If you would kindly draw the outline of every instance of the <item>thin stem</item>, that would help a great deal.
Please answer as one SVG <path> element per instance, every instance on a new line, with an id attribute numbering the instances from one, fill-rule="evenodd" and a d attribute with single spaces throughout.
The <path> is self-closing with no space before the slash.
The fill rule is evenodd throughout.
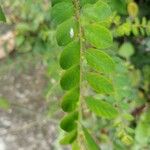
<path id="1" fill-rule="evenodd" d="M 83 66 L 82 61 L 83 63 L 82 57 L 83 49 L 82 34 L 82 28 L 80 16 L 80 0 L 73 0 L 73 2 L 75 10 L 75 16 L 78 23 L 78 35 L 80 46 L 80 80 L 79 87 L 80 85 L 79 90 L 80 88 L 79 93 L 80 93 L 79 100 L 79 107 L 78 105 L 79 114 L 78 129 L 78 133 L 82 133 L 81 132 L 81 127 L 80 123 L 82 122 L 82 98 L 83 100 L 82 92 L 83 94 L 82 89 L 82 80 L 83 76 L 82 78 L 83 70 Z M 82 136 L 83 135 L 78 134 L 78 139 L 80 144 L 81 143 L 80 139 Z M 82 147 L 81 147 L 81 149 L 85 149 Z M 83 145 L 81 144 L 79 145 L 81 146 Z"/>

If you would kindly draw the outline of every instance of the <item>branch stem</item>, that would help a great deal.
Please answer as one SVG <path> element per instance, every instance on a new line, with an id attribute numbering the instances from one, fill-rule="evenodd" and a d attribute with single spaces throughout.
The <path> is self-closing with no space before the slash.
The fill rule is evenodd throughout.
<path id="1" fill-rule="evenodd" d="M 80 46 L 80 74 L 79 93 L 80 94 L 79 99 L 79 104 L 78 108 L 79 112 L 78 129 L 78 139 L 82 150 L 84 149 L 82 143 L 81 144 L 82 138 L 81 140 L 82 136 L 82 132 L 81 127 L 82 129 L 81 125 L 82 121 L 82 101 L 83 97 L 82 92 L 83 94 L 82 88 L 83 90 L 82 85 L 82 80 L 83 76 L 82 78 L 83 70 L 83 62 L 82 64 L 83 60 L 83 43 L 82 38 L 83 40 L 82 36 L 83 36 L 82 32 L 82 28 L 80 14 L 80 0 L 73 0 L 73 2 L 75 10 L 75 17 L 78 23 L 78 35 Z"/>

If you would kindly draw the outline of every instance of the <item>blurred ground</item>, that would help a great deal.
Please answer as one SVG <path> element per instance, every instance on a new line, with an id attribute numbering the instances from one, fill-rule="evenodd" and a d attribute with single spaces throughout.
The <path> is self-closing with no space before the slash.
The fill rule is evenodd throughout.
<path id="1" fill-rule="evenodd" d="M 34 57 L 28 58 L 27 59 L 26 55 L 19 57 L 19 59 L 9 58 L 0 61 L 0 96 L 6 99 L 10 102 L 10 106 L 9 110 L 0 110 L 0 150 L 57 150 L 61 149 L 57 146 L 58 134 L 58 123 L 56 119 L 51 118 L 47 118 L 45 112 L 47 108 L 47 103 L 45 99 L 44 93 L 47 86 L 48 80 L 45 74 L 45 67 L 39 59 Z M 14 61 L 12 63 L 8 61 Z M 24 67 L 24 62 L 26 64 Z"/>

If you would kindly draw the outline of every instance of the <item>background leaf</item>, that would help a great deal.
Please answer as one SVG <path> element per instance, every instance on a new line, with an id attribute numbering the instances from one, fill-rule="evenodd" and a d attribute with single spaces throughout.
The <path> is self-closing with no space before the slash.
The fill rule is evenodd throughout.
<path id="1" fill-rule="evenodd" d="M 98 146 L 94 140 L 85 127 L 82 127 L 84 134 L 87 146 L 87 149 L 90 150 L 100 150 L 99 146 Z"/>
<path id="2" fill-rule="evenodd" d="M 60 144 L 64 145 L 71 144 L 73 141 L 74 143 L 75 138 L 76 140 L 77 135 L 77 131 L 75 130 L 73 130 L 73 131 L 69 133 L 61 140 L 60 139 Z"/>
<path id="3" fill-rule="evenodd" d="M 80 147 L 78 141 L 77 140 L 73 142 L 72 145 L 72 150 L 80 150 Z"/>
<path id="4" fill-rule="evenodd" d="M 119 55 L 127 59 L 128 59 L 134 54 L 135 50 L 133 46 L 130 42 L 126 42 L 122 44 L 119 50 Z"/>
<path id="5" fill-rule="evenodd" d="M 138 121 L 138 126 L 136 127 L 135 134 L 136 143 L 134 144 L 138 144 L 142 147 L 143 147 L 149 142 L 150 138 L 150 126 L 149 128 L 150 120 L 150 111 L 148 107 L 148 111 L 147 109 L 140 118 L 139 123 Z"/>
<path id="6" fill-rule="evenodd" d="M 3 11 L 1 5 L 0 7 L 0 21 L 6 22 L 6 19 Z"/>

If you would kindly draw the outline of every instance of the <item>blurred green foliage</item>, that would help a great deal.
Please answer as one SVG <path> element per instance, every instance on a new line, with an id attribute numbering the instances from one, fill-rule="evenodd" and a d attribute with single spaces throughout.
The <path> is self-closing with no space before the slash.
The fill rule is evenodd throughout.
<path id="1" fill-rule="evenodd" d="M 6 19 L 2 9 L 0 5 L 0 21 L 6 21 Z"/>
<path id="2" fill-rule="evenodd" d="M 9 103 L 6 99 L 2 98 L 0 98 L 0 109 L 8 110 L 10 108 L 10 104 Z"/>
<path id="3" fill-rule="evenodd" d="M 1 0 L 3 2 L 1 2 L 6 8 L 7 9 L 8 7 L 8 22 L 13 23 L 15 23 L 16 39 L 16 50 L 22 52 L 35 51 L 39 51 L 41 52 L 46 51 L 51 49 L 51 46 L 53 46 L 55 42 L 54 37 L 54 32 L 51 28 L 50 9 L 50 1 L 36 0 L 22 0 L 21 2 L 18 0 L 9 1 Z"/>
<path id="4" fill-rule="evenodd" d="M 29 72 L 31 65 L 36 67 L 36 63 L 40 63 L 44 66 L 45 70 L 44 69 L 45 76 L 48 81 L 44 90 L 45 99 L 48 105 L 46 109 L 46 114 L 51 117 L 58 109 L 59 102 L 55 100 L 57 96 L 61 96 L 61 91 L 59 88 L 58 84 L 60 71 L 58 61 L 59 53 L 59 49 L 56 43 L 55 36 L 55 31 L 53 28 L 51 21 L 51 0 L 22 0 L 20 3 L 20 0 L 10 0 L 6 1 L 4 0 L 0 0 L 0 4 L 1 4 L 4 10 L 6 18 L 7 18 L 7 22 L 6 27 L 9 23 L 13 28 L 14 32 L 16 36 L 15 39 L 15 45 L 14 52 L 5 60 L 1 62 L 0 73 L 7 72 L 7 70 L 16 70 L 16 74 L 22 72 Z M 53 105 L 53 107 L 50 106 Z"/>

